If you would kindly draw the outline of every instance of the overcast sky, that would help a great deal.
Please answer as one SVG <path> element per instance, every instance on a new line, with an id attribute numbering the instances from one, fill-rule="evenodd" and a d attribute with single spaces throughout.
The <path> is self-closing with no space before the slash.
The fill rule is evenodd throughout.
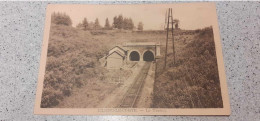
<path id="1" fill-rule="evenodd" d="M 56 5 L 54 12 L 64 12 L 70 16 L 72 20 L 73 26 L 75 26 L 82 21 L 85 16 L 88 20 L 88 22 L 93 21 L 98 18 L 101 25 L 104 26 L 106 17 L 109 19 L 110 24 L 112 24 L 114 16 L 121 14 L 125 17 L 129 17 L 133 19 L 135 25 L 136 27 L 139 21 L 144 22 L 144 30 L 154 30 L 163 29 L 165 21 L 165 13 L 168 8 L 173 8 L 173 15 L 174 19 L 179 19 L 180 21 L 179 27 L 182 29 L 191 30 L 211 26 L 213 22 L 217 19 L 215 15 L 216 10 L 213 4 L 209 4 L 205 3 L 206 4 L 196 3 L 195 4 L 189 3 L 184 4 L 160 4 L 154 5 L 156 4 L 140 5 Z"/>

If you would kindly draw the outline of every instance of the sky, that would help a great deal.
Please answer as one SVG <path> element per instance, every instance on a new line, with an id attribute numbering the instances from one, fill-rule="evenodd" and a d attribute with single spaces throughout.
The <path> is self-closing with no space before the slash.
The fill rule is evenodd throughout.
<path id="1" fill-rule="evenodd" d="M 187 30 L 193 30 L 207 27 L 212 25 L 216 20 L 216 9 L 213 3 L 179 3 L 175 4 L 149 4 L 141 5 L 143 4 L 127 5 L 89 5 L 75 4 L 71 5 L 67 4 L 60 5 L 56 5 L 52 11 L 65 13 L 71 17 L 72 21 L 72 26 L 76 26 L 79 23 L 86 17 L 88 22 L 93 21 L 93 23 L 97 17 L 101 25 L 104 26 L 106 17 L 108 18 L 111 25 L 113 22 L 113 18 L 121 14 L 125 17 L 129 17 L 133 19 L 134 25 L 137 26 L 139 22 L 143 22 L 144 26 L 144 30 L 159 30 L 163 29 L 165 22 L 165 13 L 168 8 L 172 8 L 173 12 L 173 18 L 180 20 L 179 28 Z"/>

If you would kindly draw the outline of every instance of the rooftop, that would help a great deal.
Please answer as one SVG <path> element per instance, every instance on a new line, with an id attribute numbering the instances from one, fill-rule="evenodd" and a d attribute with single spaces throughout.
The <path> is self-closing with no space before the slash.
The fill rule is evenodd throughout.
<path id="1" fill-rule="evenodd" d="M 160 45 L 160 42 L 129 42 L 127 43 L 126 43 L 122 46 L 153 46 Z"/>

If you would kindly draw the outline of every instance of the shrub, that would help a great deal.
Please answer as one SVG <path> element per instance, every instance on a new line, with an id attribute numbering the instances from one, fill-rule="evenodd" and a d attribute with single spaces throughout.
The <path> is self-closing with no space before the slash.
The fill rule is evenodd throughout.
<path id="1" fill-rule="evenodd" d="M 104 68 L 99 68 L 98 58 L 105 54 L 106 50 L 102 50 L 103 46 L 100 46 L 101 41 L 97 40 L 93 40 L 88 32 L 73 28 L 73 27 L 61 25 L 52 24 L 50 34 L 47 57 L 46 70 L 44 78 L 44 90 L 43 88 L 41 107 L 45 108 L 48 107 L 54 107 L 58 105 L 65 97 L 72 95 L 73 88 L 77 88 L 81 87 L 93 78 L 96 78 L 102 75 Z"/>
<path id="2" fill-rule="evenodd" d="M 173 55 L 169 54 L 167 65 L 167 70 L 163 70 L 160 65 L 164 62 L 162 59 L 157 62 L 157 66 L 159 66 L 156 71 L 157 76 L 155 81 L 154 92 L 153 107 L 184 108 L 219 108 L 223 107 L 219 80 L 217 63 L 212 26 L 204 29 L 194 31 L 193 38 L 188 39 L 194 39 L 189 41 L 181 51 L 174 65 L 173 60 Z"/>
<path id="3" fill-rule="evenodd" d="M 56 13 L 54 12 L 51 17 L 51 23 L 59 25 L 63 25 L 70 26 L 72 25 L 72 22 L 69 16 L 64 13 L 58 13 L 60 12 Z"/>

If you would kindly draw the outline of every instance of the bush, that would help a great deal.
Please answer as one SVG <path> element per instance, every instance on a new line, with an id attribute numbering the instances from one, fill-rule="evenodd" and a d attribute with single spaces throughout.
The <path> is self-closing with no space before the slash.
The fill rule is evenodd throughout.
<path id="1" fill-rule="evenodd" d="M 70 26 L 72 25 L 72 22 L 69 16 L 64 13 L 58 13 L 60 12 L 56 13 L 54 12 L 51 17 L 51 23 L 59 25 L 63 25 Z"/>
<path id="2" fill-rule="evenodd" d="M 213 32 L 212 27 L 209 27 L 204 29 L 195 31 L 194 37 L 186 45 L 178 57 L 175 64 L 173 64 L 173 55 L 169 53 L 169 59 L 167 63 L 167 70 L 163 70 L 160 66 L 156 71 L 157 75 L 158 75 L 155 81 L 154 92 L 153 107 L 181 108 L 219 108 L 223 107 L 218 72 L 216 53 L 215 49 Z M 157 65 L 164 64 L 162 59 L 158 61 Z"/>
<path id="3" fill-rule="evenodd" d="M 45 108 L 49 107 L 54 107 L 58 105 L 64 98 L 71 95 L 73 88 L 77 88 L 81 87 L 93 78 L 96 78 L 102 75 L 104 68 L 99 68 L 98 58 L 105 54 L 106 50 L 100 48 L 105 48 L 99 44 L 102 43 L 98 40 L 94 40 L 88 32 L 76 29 L 72 27 L 68 26 L 52 24 L 51 26 L 47 58 L 46 69 L 44 79 L 44 90 L 43 88 L 41 107 Z"/>

